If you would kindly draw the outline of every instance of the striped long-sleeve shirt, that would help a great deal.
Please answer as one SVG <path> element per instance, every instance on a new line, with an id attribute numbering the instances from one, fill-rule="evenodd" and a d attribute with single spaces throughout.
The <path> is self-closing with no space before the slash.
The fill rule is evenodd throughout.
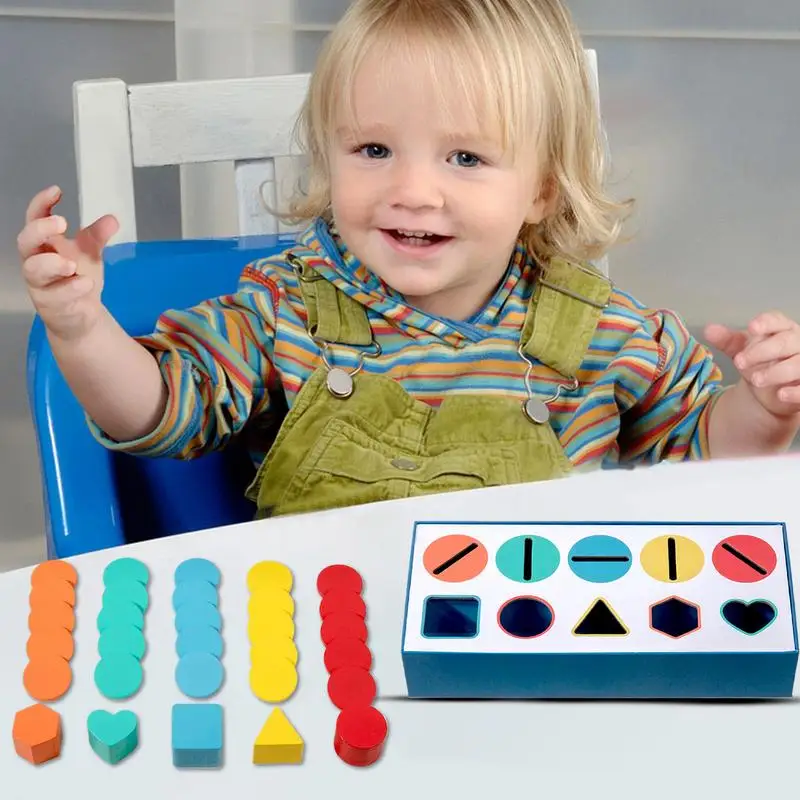
<path id="1" fill-rule="evenodd" d="M 307 318 L 298 278 L 283 253 L 245 266 L 237 292 L 209 300 L 187 310 L 164 312 L 152 334 L 138 339 L 156 355 L 170 393 L 165 415 L 154 431 L 137 441 L 113 442 L 89 419 L 94 435 L 109 448 L 145 455 L 190 458 L 244 436 L 256 464 L 265 456 L 275 425 L 280 423 L 306 380 L 321 363 L 320 349 L 306 331 Z M 616 288 L 600 320 L 578 375 L 580 387 L 551 403 L 551 424 L 575 467 L 603 466 L 708 457 L 708 413 L 721 389 L 721 376 L 708 351 L 693 338 L 673 312 L 648 308 Z M 399 295 L 357 261 L 327 224 L 319 220 L 300 237 L 299 243 L 314 252 L 313 269 L 365 307 L 382 355 L 364 360 L 364 372 L 390 376 L 412 396 L 435 407 L 450 393 L 472 393 L 525 400 L 525 363 L 516 351 L 535 277 L 535 266 L 521 245 L 516 248 L 504 281 L 488 304 L 470 320 L 454 321 L 433 317 L 407 305 Z M 530 383 L 536 397 L 547 398 L 564 379 L 548 367 L 535 361 Z M 354 368 L 358 357 L 357 349 L 333 346 L 334 365 Z"/>

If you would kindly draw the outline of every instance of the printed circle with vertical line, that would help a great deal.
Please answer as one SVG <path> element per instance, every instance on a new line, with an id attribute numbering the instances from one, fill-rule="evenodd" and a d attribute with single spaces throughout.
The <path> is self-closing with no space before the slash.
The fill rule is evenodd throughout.
<path id="1" fill-rule="evenodd" d="M 605 535 L 594 535 L 583 538 L 574 545 L 568 554 L 568 562 L 571 570 L 580 579 L 594 583 L 606 583 L 615 581 L 623 577 L 630 569 L 632 562 L 632 555 L 630 550 L 624 542 L 617 538 Z"/>
<path id="2" fill-rule="evenodd" d="M 703 569 L 705 558 L 702 548 L 693 540 L 679 535 L 664 535 L 651 540 L 643 547 L 640 556 L 641 563 L 644 570 L 652 579 L 668 583 L 678 583 L 690 580 L 697 576 Z"/>
<path id="3" fill-rule="evenodd" d="M 423 555 L 423 564 L 428 573 L 438 580 L 454 583 L 468 581 L 478 576 L 484 569 L 488 562 L 488 553 L 485 546 L 476 538 L 468 535 L 454 534 L 438 538 L 427 547 Z"/>
<path id="4" fill-rule="evenodd" d="M 777 565 L 777 555 L 771 545 L 759 537 L 744 534 L 727 537 L 716 545 L 712 553 L 712 562 L 720 575 L 732 581 L 742 583 L 752 583 L 760 581 L 771 575 Z"/>
<path id="5" fill-rule="evenodd" d="M 499 548 L 496 557 L 496 564 L 499 571 L 507 578 L 516 582 L 525 583 L 532 583 L 544 580 L 552 575 L 558 568 L 560 561 L 559 551 L 554 543 L 543 537 L 522 535 L 508 540 Z"/>

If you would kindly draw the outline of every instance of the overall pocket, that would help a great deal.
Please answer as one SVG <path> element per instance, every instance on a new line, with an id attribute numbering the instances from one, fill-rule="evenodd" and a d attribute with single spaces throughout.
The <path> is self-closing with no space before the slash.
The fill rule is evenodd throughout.
<path id="1" fill-rule="evenodd" d="M 456 447 L 439 451 L 434 455 L 413 451 L 382 440 L 341 419 L 334 419 L 327 424 L 279 498 L 269 498 L 268 475 L 262 487 L 262 496 L 274 514 L 305 512 L 429 494 L 472 489 L 517 482 L 519 473 L 516 464 L 516 455 L 512 449 L 494 446 Z"/>

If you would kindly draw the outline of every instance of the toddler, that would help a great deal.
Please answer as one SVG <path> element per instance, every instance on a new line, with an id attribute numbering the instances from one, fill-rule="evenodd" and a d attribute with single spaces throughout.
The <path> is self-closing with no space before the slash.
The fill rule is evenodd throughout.
<path id="1" fill-rule="evenodd" d="M 800 422 L 800 335 L 797 324 L 776 311 L 759 315 L 743 332 L 709 325 L 707 339 L 733 358 L 742 380 L 723 390 L 719 369 L 674 313 L 648 307 L 615 286 L 592 266 L 617 241 L 629 206 L 605 195 L 601 128 L 581 41 L 560 0 L 356 0 L 323 46 L 299 123 L 310 166 L 308 186 L 289 212 L 307 226 L 285 253 L 244 266 L 238 291 L 183 310 L 165 311 L 151 335 L 133 339 L 102 305 L 102 249 L 118 227 L 107 215 L 69 238 L 65 219 L 53 213 L 61 193 L 54 187 L 33 198 L 19 242 L 24 276 L 60 368 L 87 415 L 93 434 L 108 448 L 142 455 L 192 458 L 240 439 L 251 451 L 257 473 L 247 493 L 261 517 L 440 492 L 562 477 L 576 469 L 770 453 L 788 449 Z"/>

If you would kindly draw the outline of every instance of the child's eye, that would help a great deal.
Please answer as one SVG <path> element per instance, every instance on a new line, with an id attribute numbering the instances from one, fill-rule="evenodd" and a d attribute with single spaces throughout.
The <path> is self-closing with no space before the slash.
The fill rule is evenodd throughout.
<path id="1" fill-rule="evenodd" d="M 358 152 L 370 159 L 383 159 L 388 157 L 389 153 L 388 148 L 378 144 L 369 144 L 363 146 L 358 149 Z"/>
<path id="2" fill-rule="evenodd" d="M 482 163 L 482 159 L 481 158 L 471 153 L 462 151 L 455 154 L 452 158 L 455 159 L 455 164 L 458 166 L 470 168 L 476 167 Z"/>

